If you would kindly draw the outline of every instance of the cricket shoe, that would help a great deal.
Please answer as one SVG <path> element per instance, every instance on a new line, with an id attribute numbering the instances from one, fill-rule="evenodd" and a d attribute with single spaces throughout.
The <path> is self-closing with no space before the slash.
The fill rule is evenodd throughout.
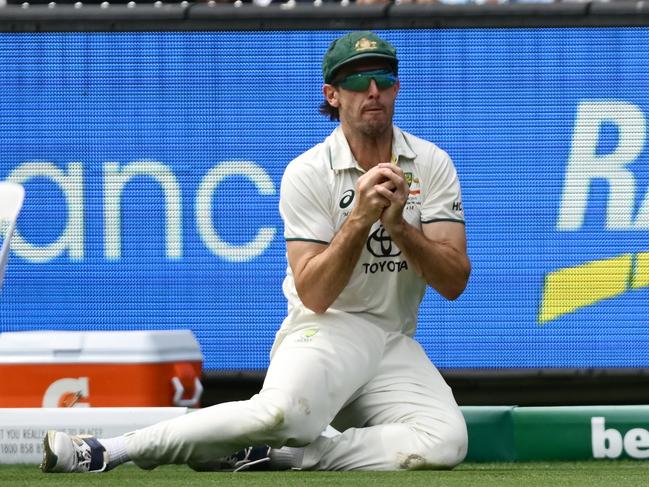
<path id="1" fill-rule="evenodd" d="M 43 460 L 39 468 L 45 473 L 70 473 L 101 472 L 106 470 L 108 456 L 105 449 L 97 439 L 91 436 L 83 435 L 69 435 L 65 432 L 49 430 L 43 441 Z"/>
<path id="2" fill-rule="evenodd" d="M 249 447 L 245 448 L 230 456 L 217 459 L 216 461 L 197 464 L 189 463 L 190 468 L 197 471 L 217 471 L 232 472 L 251 471 L 270 470 L 270 455 L 271 447 L 264 445 L 265 446 Z"/>

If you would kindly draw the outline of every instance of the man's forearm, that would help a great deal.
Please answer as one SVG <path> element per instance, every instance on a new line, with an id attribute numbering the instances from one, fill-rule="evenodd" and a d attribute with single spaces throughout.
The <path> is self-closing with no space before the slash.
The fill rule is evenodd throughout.
<path id="1" fill-rule="evenodd" d="M 467 284 L 470 272 L 470 263 L 466 253 L 458 249 L 443 239 L 435 240 L 428 237 L 421 231 L 408 223 L 404 220 L 401 224 L 389 230 L 391 238 L 404 254 L 409 264 L 427 283 L 444 297 L 452 300 L 460 296 Z"/>
<path id="2" fill-rule="evenodd" d="M 317 313 L 324 313 L 337 298 L 348 283 L 353 271 L 361 254 L 371 227 L 350 216 L 345 222 L 328 246 L 321 252 L 314 255 L 306 260 L 295 276 L 296 289 L 301 300 L 306 307 Z"/>

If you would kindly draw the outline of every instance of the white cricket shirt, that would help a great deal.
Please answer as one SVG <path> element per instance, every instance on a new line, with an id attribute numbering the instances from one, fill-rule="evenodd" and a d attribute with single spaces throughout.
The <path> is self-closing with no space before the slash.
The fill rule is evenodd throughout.
<path id="1" fill-rule="evenodd" d="M 303 324 L 316 322 L 330 314 L 338 312 L 349 313 L 372 322 L 388 331 L 400 331 L 411 336 L 415 333 L 419 305 L 426 289 L 426 282 L 410 268 L 403 255 L 378 220 L 372 227 L 361 255 L 348 284 L 324 315 L 316 315 L 302 304 L 296 292 L 292 271 L 289 265 L 283 287 L 288 303 L 289 313 L 282 327 L 284 330 Z M 286 241 L 300 240 L 329 244 L 355 205 L 356 181 L 365 172 L 354 158 L 341 128 L 337 127 L 325 140 L 289 163 L 282 179 L 280 199 L 280 212 L 284 222 L 284 234 Z M 404 210 L 404 219 L 417 228 L 426 223 L 445 221 L 464 223 L 460 186 L 455 168 L 449 156 L 434 144 L 402 131 L 393 126 L 392 158 L 402 169 L 410 186 L 410 194 Z"/>

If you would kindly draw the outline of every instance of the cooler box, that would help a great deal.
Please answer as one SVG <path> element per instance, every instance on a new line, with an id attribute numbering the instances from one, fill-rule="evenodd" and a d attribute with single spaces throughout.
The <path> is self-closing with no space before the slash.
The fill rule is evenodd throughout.
<path id="1" fill-rule="evenodd" d="M 198 407 L 203 388 L 200 381 L 202 366 L 202 355 L 196 339 L 189 330 L 151 331 L 78 332 L 56 331 L 17 332 L 0 333 L 0 373 L 2 389 L 0 393 L 0 408 L 23 407 L 122 407 L 176 406 Z"/>

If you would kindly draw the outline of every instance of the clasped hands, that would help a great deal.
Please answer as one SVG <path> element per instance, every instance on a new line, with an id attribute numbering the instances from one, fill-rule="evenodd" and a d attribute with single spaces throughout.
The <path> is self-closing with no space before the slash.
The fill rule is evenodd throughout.
<path id="1" fill-rule="evenodd" d="M 403 211 L 409 195 L 409 187 L 405 180 L 403 169 L 391 163 L 380 163 L 372 168 L 360 177 L 357 182 L 357 192 L 358 198 L 354 210 L 359 218 L 370 226 L 379 219 L 388 232 L 397 227 L 403 223 Z"/>

